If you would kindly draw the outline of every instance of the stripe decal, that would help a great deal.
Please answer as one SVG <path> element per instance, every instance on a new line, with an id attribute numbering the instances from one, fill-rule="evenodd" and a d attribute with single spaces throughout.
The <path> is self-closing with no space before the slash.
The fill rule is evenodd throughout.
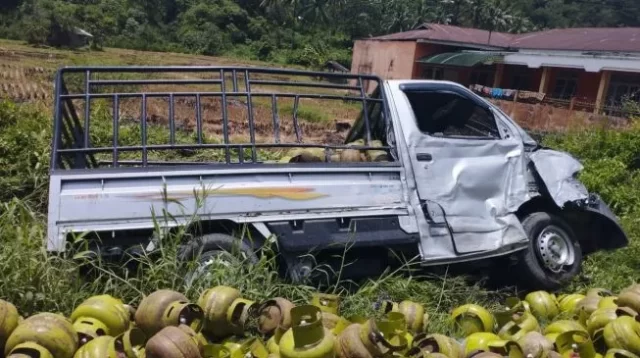
<path id="1" fill-rule="evenodd" d="M 277 198 L 291 200 L 312 200 L 324 197 L 328 197 L 330 195 L 316 192 L 314 188 L 298 187 L 291 188 L 283 187 L 262 187 L 258 188 L 230 188 L 204 189 L 204 196 L 249 196 L 261 199 L 266 199 Z M 169 191 L 166 196 L 161 193 L 155 193 L 132 195 L 139 200 L 160 200 L 179 201 L 202 195 L 203 190 L 194 190 L 186 191 Z"/>

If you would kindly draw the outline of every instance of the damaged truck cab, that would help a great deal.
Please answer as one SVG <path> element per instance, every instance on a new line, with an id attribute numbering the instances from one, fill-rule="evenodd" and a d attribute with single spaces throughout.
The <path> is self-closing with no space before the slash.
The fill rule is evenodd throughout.
<path id="1" fill-rule="evenodd" d="M 508 258 L 521 282 L 533 288 L 557 290 L 579 273 L 585 254 L 624 247 L 629 243 L 614 214 L 595 193 L 590 193 L 577 177 L 583 166 L 576 159 L 565 153 L 542 147 L 499 108 L 460 85 L 444 81 L 400 80 L 383 81 L 373 76 L 235 67 L 73 67 L 61 69 L 57 75 L 47 246 L 50 251 L 64 252 L 70 237 L 84 232 L 97 239 L 91 246 L 101 255 L 152 252 L 159 247 L 157 225 L 169 230 L 188 225 L 179 257 L 199 260 L 201 273 L 222 253 L 238 247 L 248 263 L 257 261 L 256 250 L 264 243 L 274 241 L 289 277 L 299 280 L 309 275 L 320 259 L 354 252 L 361 272 L 371 276 L 376 268 L 385 269 L 389 249 L 415 254 L 423 266 L 429 266 Z M 301 99 L 334 100 L 363 104 L 360 113 L 341 144 L 307 144 L 302 135 L 298 108 Z M 119 140 L 121 108 L 125 99 L 139 100 L 140 116 L 132 122 L 140 126 L 141 142 L 136 145 Z M 148 142 L 148 100 L 159 97 L 166 105 L 167 144 Z M 99 100 L 107 101 L 113 133 L 112 143 L 91 143 L 90 124 L 105 118 L 94 116 L 90 103 Z M 176 114 L 180 102 L 195 108 L 195 143 L 187 145 L 176 142 Z M 309 160 L 259 160 L 260 150 L 271 148 L 290 149 L 295 147 L 323 149 L 322 157 Z M 234 142 L 229 137 L 231 98 L 243 98 L 250 140 Z M 221 142 L 204 141 L 202 102 L 211 97 L 220 109 Z M 267 98 L 273 112 L 267 118 L 273 125 L 274 142 L 256 141 L 255 129 L 258 119 L 254 101 Z M 150 158 L 155 153 L 174 151 L 184 152 L 218 148 L 224 154 L 216 160 L 188 164 L 172 155 Z M 292 100 L 292 143 L 281 137 L 284 122 L 277 105 L 284 99 Z M 333 160 L 338 152 L 356 149 L 368 158 L 371 151 L 384 151 L 383 160 Z M 66 87 L 65 76 L 78 75 L 83 83 L 76 92 Z M 287 79 L 296 76 L 337 79 L 342 81 L 312 83 Z M 291 92 L 293 88 L 319 88 L 336 92 Z M 193 90 L 165 90 L 169 86 L 202 85 Z M 364 80 L 378 85 L 369 96 Z M 173 219 L 158 223 L 160 212 Z M 103 79 L 106 74 L 124 74 L 116 79 Z M 211 196 L 204 199 L 193 198 L 193 193 Z M 190 221 L 197 212 L 197 226 Z M 75 107 L 82 100 L 82 112 Z M 178 79 L 167 74 L 181 73 Z M 161 85 L 163 90 L 147 88 Z M 130 153 L 140 154 L 134 161 Z"/>
<path id="2" fill-rule="evenodd" d="M 584 255 L 602 249 L 614 249 L 626 246 L 628 241 L 615 216 L 596 194 L 589 193 L 577 177 L 583 166 L 569 154 L 542 147 L 519 126 L 496 106 L 458 84 L 439 81 L 387 81 L 384 88 L 390 101 L 391 116 L 401 132 L 398 156 L 411 165 L 407 170 L 410 196 L 413 202 L 421 207 L 424 218 L 418 220 L 421 230 L 421 256 L 427 264 L 450 262 L 447 258 L 456 257 L 455 262 L 501 255 L 516 251 L 518 277 L 538 288 L 557 289 L 578 273 Z"/>

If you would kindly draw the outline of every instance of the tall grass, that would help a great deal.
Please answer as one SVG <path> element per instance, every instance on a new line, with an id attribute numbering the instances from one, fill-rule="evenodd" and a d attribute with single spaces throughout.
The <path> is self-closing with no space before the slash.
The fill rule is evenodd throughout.
<path id="1" fill-rule="evenodd" d="M 549 135 L 544 140 L 545 144 L 551 147 L 567 151 L 579 158 L 585 167 L 580 178 L 589 189 L 600 194 L 618 216 L 631 241 L 628 248 L 611 252 L 599 252 L 586 259 L 583 274 L 568 288 L 576 290 L 588 285 L 605 287 L 617 290 L 640 280 L 640 208 L 640 122 L 635 121 L 629 129 L 619 131 L 600 129 L 578 132 L 572 132 L 565 135 Z"/>
<path id="2" fill-rule="evenodd" d="M 170 288 L 183 292 L 194 301 L 205 288 L 221 284 L 238 287 L 248 299 L 260 300 L 277 296 L 286 297 L 297 303 L 306 302 L 317 288 L 311 285 L 292 285 L 278 275 L 275 255 L 259 255 L 258 264 L 249 264 L 238 258 L 231 260 L 231 264 L 215 263 L 207 269 L 208 275 L 193 282 L 184 281 L 185 274 L 194 268 L 194 263 L 177 260 L 177 244 L 188 233 L 179 231 L 163 236 L 157 254 L 132 257 L 136 264 L 114 267 L 92 256 L 85 250 L 86 241 L 81 237 L 69 245 L 74 255 L 47 255 L 43 243 L 46 233 L 46 206 L 51 122 L 49 113 L 34 105 L 18 105 L 5 102 L 0 104 L 0 254 L 0 298 L 13 302 L 24 316 L 44 311 L 69 314 L 76 305 L 89 296 L 106 293 L 119 297 L 135 306 L 144 295 L 161 288 Z M 640 278 L 640 246 L 637 239 L 640 234 L 640 224 L 638 220 L 640 196 L 640 181 L 635 161 L 640 128 L 624 133 L 597 131 L 547 137 L 546 144 L 572 152 L 584 160 L 586 169 L 582 177 L 588 186 L 603 193 L 604 198 L 613 204 L 632 240 L 630 248 L 610 253 L 599 253 L 587 259 L 584 272 L 567 290 L 580 290 L 587 286 L 600 286 L 617 290 Z M 516 294 L 507 290 L 499 292 L 489 290 L 478 282 L 471 282 L 465 277 L 446 274 L 436 276 L 418 273 L 410 263 L 394 271 L 388 271 L 381 276 L 360 282 L 355 290 L 346 290 L 339 284 L 327 290 L 343 295 L 343 316 L 374 315 L 382 299 L 413 300 L 424 304 L 431 316 L 431 330 L 449 334 L 448 314 L 453 307 L 468 302 L 494 307 L 508 295 Z M 169 219 L 162 213 L 156 213 L 158 222 Z M 84 267 L 90 267 L 91 275 L 87 275 Z"/>

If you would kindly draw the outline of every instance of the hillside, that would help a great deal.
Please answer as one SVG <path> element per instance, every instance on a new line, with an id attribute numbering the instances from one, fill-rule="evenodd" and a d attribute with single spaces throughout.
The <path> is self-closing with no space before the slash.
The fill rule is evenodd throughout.
<path id="1" fill-rule="evenodd" d="M 556 0 L 550 1 L 528 0 L 362 0 L 355 1 L 339 0 L 51 0 L 6 0 L 0 3 L 0 37 L 25 40 L 31 43 L 61 46 L 69 43 L 69 35 L 78 27 L 92 34 L 94 48 L 115 47 L 144 50 L 167 51 L 212 55 L 229 55 L 237 58 L 254 59 L 316 67 L 323 65 L 328 60 L 336 60 L 349 68 L 351 54 L 350 47 L 355 39 L 411 29 L 424 22 L 440 23 L 507 32 L 521 32 L 553 28 L 598 26 L 603 27 L 640 26 L 640 3 L 635 0 Z"/>
<path id="2" fill-rule="evenodd" d="M 141 65 L 160 66 L 164 65 L 223 66 L 282 67 L 282 65 L 259 61 L 237 60 L 225 57 L 217 57 L 172 53 L 146 52 L 122 49 L 106 48 L 102 51 L 92 51 L 86 50 L 72 51 L 26 46 L 18 41 L 0 40 L 0 98 L 10 99 L 17 102 L 37 102 L 47 106 L 53 105 L 52 101 L 54 77 L 56 69 L 62 66 L 83 65 Z M 323 100 L 306 99 L 299 102 L 298 113 L 302 132 L 308 142 L 331 142 L 343 140 L 346 131 L 336 132 L 336 122 L 349 123 L 355 119 L 362 107 L 358 105 L 335 101 L 328 108 Z M 272 141 L 273 129 L 271 113 L 271 101 L 263 98 L 257 98 L 253 100 L 255 107 L 257 139 L 260 143 L 263 137 Z M 220 137 L 222 129 L 220 121 L 219 103 L 211 99 L 203 99 L 203 128 L 208 135 Z M 230 128 L 229 136 L 233 139 L 247 135 L 245 107 L 238 102 L 229 108 Z M 175 113 L 180 128 L 193 129 L 196 123 L 192 103 L 187 99 L 180 99 L 176 102 Z M 149 99 L 148 114 L 150 122 L 167 124 L 168 109 L 166 101 L 158 99 Z M 279 99 L 279 113 L 281 117 L 291 117 L 293 110 L 293 99 Z M 130 114 L 137 116 L 138 106 L 132 102 L 123 101 L 122 106 L 123 116 Z M 295 135 L 291 120 L 283 121 L 280 130 L 283 136 Z M 288 64 L 287 68 L 300 68 Z M 257 86 L 255 90 L 262 90 Z"/>

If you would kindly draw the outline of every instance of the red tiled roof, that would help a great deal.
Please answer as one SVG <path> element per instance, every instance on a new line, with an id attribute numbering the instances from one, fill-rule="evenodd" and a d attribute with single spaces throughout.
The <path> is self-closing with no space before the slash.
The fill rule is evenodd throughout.
<path id="1" fill-rule="evenodd" d="M 518 49 L 564 50 L 583 51 L 631 52 L 640 52 L 640 28 L 577 28 L 559 29 L 521 34 L 511 34 L 496 32 L 492 32 L 489 42 L 489 31 L 484 30 L 437 24 L 424 24 L 415 30 L 376 37 L 371 39 L 384 41 L 399 40 L 426 40 L 450 42 L 464 44 L 489 46 Z"/>
<path id="2" fill-rule="evenodd" d="M 515 40 L 511 42 L 510 47 L 521 49 L 573 50 L 578 51 L 602 51 L 625 52 L 640 52 L 640 28 L 628 28 L 579 28 L 557 29 L 518 35 Z"/>
<path id="3" fill-rule="evenodd" d="M 436 24 L 423 24 L 419 29 L 372 38 L 376 40 L 431 40 L 453 42 L 480 45 L 502 47 L 507 47 L 514 35 L 498 32 L 492 32 L 489 38 L 489 31 L 471 28 L 464 28 L 455 26 Z"/>

